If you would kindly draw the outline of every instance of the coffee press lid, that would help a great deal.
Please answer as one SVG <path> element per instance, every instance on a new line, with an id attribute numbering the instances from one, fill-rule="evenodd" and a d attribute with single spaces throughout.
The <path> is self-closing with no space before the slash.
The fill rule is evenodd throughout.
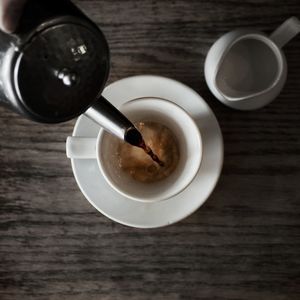
<path id="1" fill-rule="evenodd" d="M 69 120 L 83 113 L 92 103 L 101 92 L 107 79 L 109 68 L 109 50 L 105 39 L 100 30 L 80 24 L 66 23 L 53 26 L 38 33 L 22 48 L 16 64 L 14 76 L 16 92 L 20 100 L 33 119 L 39 121 L 49 123 L 55 123 Z"/>

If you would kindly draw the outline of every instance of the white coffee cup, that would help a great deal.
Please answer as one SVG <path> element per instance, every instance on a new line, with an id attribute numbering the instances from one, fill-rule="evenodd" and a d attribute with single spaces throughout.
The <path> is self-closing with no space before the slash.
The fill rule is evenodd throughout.
<path id="1" fill-rule="evenodd" d="M 286 80 L 287 74 L 287 67 L 286 60 L 281 48 L 300 32 L 300 22 L 295 16 L 286 21 L 268 37 L 263 33 L 248 29 L 238 29 L 224 35 L 215 42 L 208 53 L 205 63 L 205 79 L 212 93 L 222 102 L 229 107 L 241 110 L 252 110 L 260 108 L 266 105 L 275 99 L 281 91 Z"/>
<path id="2" fill-rule="evenodd" d="M 108 184 L 116 191 L 126 197 L 135 200 L 145 202 L 153 202 L 165 200 L 178 194 L 186 188 L 193 180 L 199 170 L 202 158 L 202 141 L 198 126 L 185 110 L 170 101 L 158 98 L 139 98 L 126 103 L 119 109 L 124 114 L 134 123 L 142 121 L 150 121 L 159 123 L 169 128 L 178 142 L 180 157 L 178 164 L 174 172 L 170 176 L 163 180 L 152 183 L 142 183 L 135 180 L 130 176 L 121 170 L 118 165 L 118 161 L 116 148 L 119 141 L 114 137 L 101 129 L 97 138 L 73 137 L 68 137 L 66 146 L 67 152 L 67 157 L 75 159 L 97 159 L 100 170 Z"/>

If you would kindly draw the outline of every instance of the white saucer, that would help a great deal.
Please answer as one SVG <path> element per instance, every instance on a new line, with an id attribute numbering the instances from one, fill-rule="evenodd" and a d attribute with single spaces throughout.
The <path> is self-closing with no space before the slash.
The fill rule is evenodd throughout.
<path id="1" fill-rule="evenodd" d="M 200 207 L 210 195 L 215 187 L 220 175 L 223 163 L 223 141 L 221 131 L 215 116 L 206 103 L 196 92 L 187 86 L 174 80 L 157 76 L 135 76 L 118 81 L 108 86 L 102 95 L 117 107 L 130 100 L 143 97 L 158 97 L 170 100 L 184 108 L 194 119 L 199 126 L 203 141 L 203 159 L 201 167 L 193 182 L 179 195 L 164 201 L 156 203 L 144 203 L 132 200 L 120 195 L 109 186 L 101 174 L 96 160 L 84 160 L 72 159 L 72 169 L 78 185 L 85 196 L 94 207 L 107 217 L 119 223 L 129 226 L 140 228 L 154 228 L 169 225 L 184 219 Z M 86 117 L 82 115 L 77 121 L 74 129 L 73 136 L 90 137 L 97 137 L 100 127 Z"/>

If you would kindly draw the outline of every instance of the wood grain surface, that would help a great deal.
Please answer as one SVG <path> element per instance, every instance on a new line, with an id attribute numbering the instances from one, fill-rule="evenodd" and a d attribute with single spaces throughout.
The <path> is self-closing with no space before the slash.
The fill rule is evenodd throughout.
<path id="1" fill-rule="evenodd" d="M 273 0 L 220 1 L 214 0 L 162 0 L 75 0 L 77 4 L 102 28 L 109 41 L 112 57 L 111 82 L 129 76 L 141 74 L 155 74 L 174 78 L 191 86 L 205 98 L 217 116 L 224 134 L 225 148 L 225 162 L 221 178 L 215 191 L 202 208 L 185 220 L 169 227 L 152 230 L 139 230 L 116 224 L 100 214 L 88 203 L 80 192 L 73 177 L 70 164 L 65 155 L 65 138 L 71 134 L 74 122 L 52 126 L 32 123 L 3 108 L 0 108 L 0 300 L 35 299 L 114 300 L 241 299 L 300 300 L 300 54 L 300 35 L 284 48 L 289 68 L 287 83 L 276 101 L 262 110 L 251 112 L 233 111 L 216 101 L 205 84 L 203 73 L 204 60 L 210 46 L 222 34 L 237 27 L 252 27 L 269 33 L 291 15 L 300 16 L 300 0 L 277 1 Z"/>

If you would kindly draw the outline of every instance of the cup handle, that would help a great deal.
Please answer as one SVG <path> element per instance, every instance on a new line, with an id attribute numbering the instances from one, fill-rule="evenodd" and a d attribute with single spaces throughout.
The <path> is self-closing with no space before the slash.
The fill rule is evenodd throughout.
<path id="1" fill-rule="evenodd" d="M 68 158 L 73 159 L 96 159 L 96 146 L 97 138 L 72 137 L 68 137 L 66 141 L 66 154 Z"/>
<path id="2" fill-rule="evenodd" d="M 293 16 L 294 17 L 292 17 L 288 19 L 281 25 L 270 35 L 270 39 L 273 40 L 278 47 L 281 48 L 297 35 L 300 31 L 300 22 L 298 18 Z"/>

